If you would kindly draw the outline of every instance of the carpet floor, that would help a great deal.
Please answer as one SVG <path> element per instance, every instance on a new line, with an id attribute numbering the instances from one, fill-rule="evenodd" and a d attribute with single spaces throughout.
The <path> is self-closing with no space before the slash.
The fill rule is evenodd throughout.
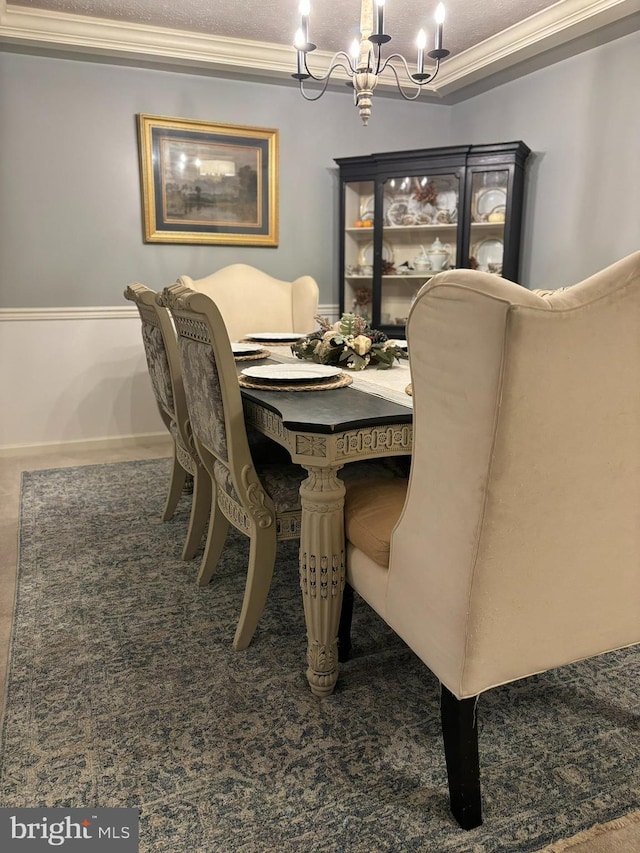
<path id="1" fill-rule="evenodd" d="M 323 700 L 311 696 L 306 680 L 304 627 L 294 543 L 281 546 L 272 590 L 255 639 L 246 652 L 234 652 L 231 643 L 243 593 L 248 541 L 232 532 L 213 583 L 203 590 L 196 587 L 197 561 L 184 563 L 179 559 L 190 501 L 184 497 L 173 521 L 160 523 L 169 469 L 166 459 L 25 473 L 23 478 L 18 585 L 0 760 L 0 806 L 124 806 L 140 808 L 140 850 L 149 853 L 369 853 L 416 851 L 431 853 L 525 853 L 623 815 L 640 805 L 640 720 L 636 687 L 640 681 L 640 648 L 627 649 L 496 689 L 480 697 L 478 713 L 485 824 L 465 834 L 450 817 L 439 720 L 438 681 L 361 601 L 355 602 L 353 658 L 343 666 L 335 694 Z"/>

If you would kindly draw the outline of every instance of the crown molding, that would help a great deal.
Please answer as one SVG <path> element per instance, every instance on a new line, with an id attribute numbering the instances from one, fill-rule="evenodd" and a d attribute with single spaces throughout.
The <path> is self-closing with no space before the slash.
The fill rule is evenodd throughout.
<path id="1" fill-rule="evenodd" d="M 96 56 L 133 59 L 142 62 L 159 60 L 173 65 L 212 71 L 237 71 L 274 76 L 289 76 L 295 68 L 295 51 L 293 47 L 171 29 L 55 12 L 33 8 L 7 5 L 5 0 L 0 0 L 0 43 L 62 50 L 68 52 Z"/>
<path id="2" fill-rule="evenodd" d="M 564 0 L 548 8 L 449 59 L 441 67 L 435 90 L 436 95 L 443 97 L 463 87 L 585 35 L 640 12 L 640 0 Z"/>
<path id="3" fill-rule="evenodd" d="M 230 38 L 10 5 L 0 0 L 0 44 L 18 46 L 36 52 L 95 57 L 145 66 L 157 66 L 206 74 L 270 79 L 295 85 L 290 75 L 295 68 L 295 50 L 290 46 Z M 435 85 L 424 87 L 426 95 L 442 98 L 473 83 L 616 21 L 640 12 L 640 0 L 559 0 L 561 1 L 458 55 L 449 58 L 442 66 Z M 326 68 L 333 54 L 318 50 L 313 54 L 313 68 Z M 378 91 L 390 93 L 396 90 L 395 80 L 391 77 L 378 80 Z M 334 76 L 342 92 L 346 75 L 338 73 Z"/>

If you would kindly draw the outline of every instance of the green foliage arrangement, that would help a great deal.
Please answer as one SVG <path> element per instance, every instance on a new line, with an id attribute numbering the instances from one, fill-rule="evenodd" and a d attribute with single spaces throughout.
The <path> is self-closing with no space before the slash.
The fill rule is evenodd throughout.
<path id="1" fill-rule="evenodd" d="M 337 323 L 332 324 L 324 317 L 315 317 L 321 328 L 291 346 L 292 353 L 298 358 L 311 360 L 317 363 L 334 365 L 353 370 L 361 370 L 372 364 L 379 369 L 390 369 L 396 360 L 408 358 L 406 351 L 390 341 L 385 333 L 371 329 L 364 318 L 358 315 L 346 313 Z"/>

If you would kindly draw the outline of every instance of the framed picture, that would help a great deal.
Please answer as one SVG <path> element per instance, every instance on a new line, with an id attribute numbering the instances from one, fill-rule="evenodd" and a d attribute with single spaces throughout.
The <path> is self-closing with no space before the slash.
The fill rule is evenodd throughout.
<path id="1" fill-rule="evenodd" d="M 245 127 L 138 114 L 138 129 L 145 242 L 263 246 L 278 246 L 278 130 Z"/>

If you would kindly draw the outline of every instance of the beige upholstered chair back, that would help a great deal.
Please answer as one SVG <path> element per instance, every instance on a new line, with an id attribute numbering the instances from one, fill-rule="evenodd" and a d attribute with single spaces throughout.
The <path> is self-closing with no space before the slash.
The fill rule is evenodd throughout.
<path id="1" fill-rule="evenodd" d="M 414 398 L 414 451 L 407 502 L 392 538 L 384 617 L 457 698 L 471 697 L 491 687 L 579 659 L 640 642 L 640 251 L 573 287 L 541 295 L 491 275 L 458 269 L 437 275 L 422 288 L 411 310 L 407 328 Z"/>
<path id="2" fill-rule="evenodd" d="M 305 333 L 317 328 L 315 317 L 318 311 L 318 287 L 314 279 L 309 276 L 303 276 L 292 282 L 279 280 L 256 268 L 243 264 L 232 264 L 202 279 L 194 280 L 184 274 L 177 282 L 193 290 L 205 293 L 214 300 L 224 320 L 230 340 L 240 340 L 246 333 L 255 332 L 276 331 Z"/>

